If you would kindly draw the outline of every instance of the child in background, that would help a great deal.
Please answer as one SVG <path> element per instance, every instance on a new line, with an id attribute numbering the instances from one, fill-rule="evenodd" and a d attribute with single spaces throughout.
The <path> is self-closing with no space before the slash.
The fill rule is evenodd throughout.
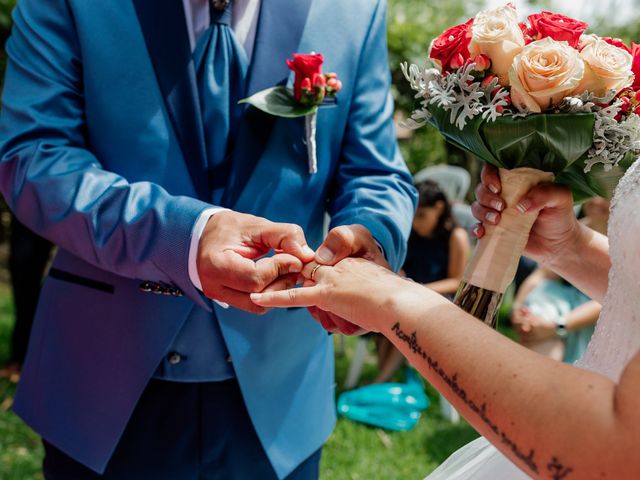
<path id="1" fill-rule="evenodd" d="M 523 282 L 515 297 L 512 314 L 512 325 L 518 334 L 523 345 L 550 358 L 568 363 L 576 362 L 585 351 L 594 330 L 601 308 L 600 304 L 590 299 L 577 289 L 547 269 L 539 268 Z M 580 221 L 600 233 L 606 234 L 609 216 L 609 201 L 598 197 L 588 200 L 583 206 L 584 217 Z"/>
<path id="2" fill-rule="evenodd" d="M 408 245 L 408 253 L 403 269 L 404 275 L 444 295 L 452 297 L 457 289 L 469 256 L 470 246 L 469 238 L 465 230 L 457 225 L 451 213 L 451 205 L 437 183 L 430 180 L 426 180 L 416 185 L 419 196 L 419 205 L 413 221 L 413 226 Z M 379 373 L 373 383 L 386 383 L 403 363 L 403 356 L 391 343 L 382 336 L 377 336 L 377 344 Z"/>

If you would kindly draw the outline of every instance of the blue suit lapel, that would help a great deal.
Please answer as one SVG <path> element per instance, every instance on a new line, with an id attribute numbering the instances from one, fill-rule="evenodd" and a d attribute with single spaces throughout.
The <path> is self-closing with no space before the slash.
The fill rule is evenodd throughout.
<path id="1" fill-rule="evenodd" d="M 262 0 L 252 61 L 248 74 L 246 97 L 259 91 L 277 85 L 285 84 L 290 72 L 285 61 L 297 50 L 304 30 L 312 0 Z M 233 154 L 233 165 L 222 204 L 229 207 L 234 206 L 253 171 L 266 146 L 276 118 L 250 107 L 246 113 L 237 138 L 236 148 Z"/>
<path id="2" fill-rule="evenodd" d="M 184 11 L 182 2 L 178 0 L 132 0 L 141 26 L 148 52 L 152 62 L 170 119 L 178 140 L 197 194 L 200 199 L 209 199 L 210 195 L 203 130 L 195 77 L 195 72 Z"/>

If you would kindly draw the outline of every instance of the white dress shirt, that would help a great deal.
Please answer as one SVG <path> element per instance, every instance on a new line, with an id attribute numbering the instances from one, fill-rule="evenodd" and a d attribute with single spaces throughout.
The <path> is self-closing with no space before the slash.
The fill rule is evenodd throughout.
<path id="1" fill-rule="evenodd" d="M 260 0 L 233 0 L 231 26 L 237 39 L 243 46 L 247 54 L 247 57 L 251 62 L 260 8 Z M 183 0 L 186 19 L 192 51 L 194 50 L 198 40 L 210 25 L 209 0 Z M 199 242 L 208 221 L 214 214 L 220 211 L 229 210 L 221 207 L 216 207 L 206 210 L 199 216 L 192 230 L 188 259 L 188 271 L 191 282 L 201 291 L 202 286 L 197 269 L 197 257 Z M 222 306 L 226 308 L 226 304 L 218 302 Z"/>
<path id="2" fill-rule="evenodd" d="M 244 47 L 247 54 L 248 59 L 251 60 L 254 45 L 260 6 L 260 0 L 233 0 L 231 26 L 235 36 Z M 191 44 L 192 50 L 194 50 L 197 42 L 201 35 L 210 27 L 209 0 L 183 0 L 184 7 Z"/>

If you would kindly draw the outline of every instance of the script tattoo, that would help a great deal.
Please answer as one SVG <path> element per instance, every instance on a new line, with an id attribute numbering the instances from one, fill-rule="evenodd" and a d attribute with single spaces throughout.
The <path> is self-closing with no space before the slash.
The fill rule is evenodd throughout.
<path id="1" fill-rule="evenodd" d="M 514 454 L 518 458 L 527 465 L 532 472 L 539 474 L 539 468 L 535 458 L 535 449 L 530 449 L 526 452 L 503 430 L 491 419 L 487 412 L 487 406 L 486 402 L 479 404 L 471 398 L 458 382 L 458 377 L 457 373 L 450 375 L 440 366 L 438 361 L 431 357 L 418 342 L 416 332 L 409 334 L 403 331 L 398 321 L 391 329 L 398 339 L 407 344 L 410 350 L 416 355 L 426 361 L 430 369 L 434 371 L 469 408 L 488 426 Z M 564 467 L 554 456 L 546 467 L 554 480 L 563 480 L 572 472 L 571 468 Z"/>
<path id="2" fill-rule="evenodd" d="M 553 480 L 562 480 L 566 478 L 573 470 L 569 468 L 563 466 L 556 457 L 552 457 L 551 462 L 547 466 L 548 471 L 551 473 Z"/>

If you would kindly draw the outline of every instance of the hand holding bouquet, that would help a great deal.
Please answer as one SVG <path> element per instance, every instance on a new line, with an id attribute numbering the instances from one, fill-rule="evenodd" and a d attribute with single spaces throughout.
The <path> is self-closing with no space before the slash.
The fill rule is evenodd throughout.
<path id="1" fill-rule="evenodd" d="M 500 225 L 489 227 L 466 271 L 455 301 L 465 310 L 492 325 L 503 294 L 512 279 L 536 215 L 516 210 L 519 199 L 535 184 L 553 181 L 569 186 L 578 200 L 596 195 L 609 196 L 623 172 L 640 153 L 640 46 L 633 44 L 630 48 L 618 39 L 585 34 L 588 24 L 565 16 L 546 12 L 529 16 L 528 22 L 519 22 L 515 6 L 509 5 L 481 12 L 468 22 L 448 29 L 431 43 L 428 55 L 434 67 L 426 68 L 404 64 L 402 68 L 420 103 L 407 123 L 414 129 L 428 123 L 438 128 L 446 140 L 499 168 L 506 208 Z"/>

